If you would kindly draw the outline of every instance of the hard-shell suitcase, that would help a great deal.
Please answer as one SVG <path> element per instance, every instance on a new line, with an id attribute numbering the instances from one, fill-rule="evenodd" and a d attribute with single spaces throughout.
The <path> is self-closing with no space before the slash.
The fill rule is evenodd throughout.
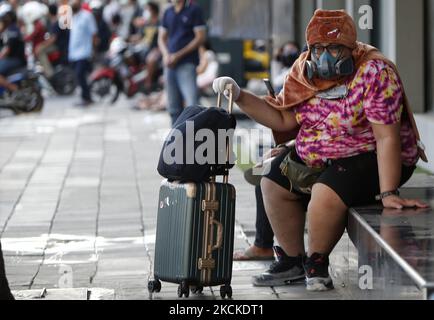
<path id="1" fill-rule="evenodd" d="M 228 184 L 228 171 L 223 179 L 223 183 L 217 183 L 215 177 L 210 182 L 192 183 L 171 182 L 164 180 L 161 185 L 159 198 L 154 266 L 154 279 L 148 282 L 148 289 L 150 293 L 161 291 L 161 280 L 178 284 L 178 297 L 188 297 L 191 289 L 192 293 L 202 293 L 203 287 L 221 285 L 220 294 L 222 298 L 232 296 L 231 280 L 232 274 L 234 236 L 235 222 L 235 204 L 236 192 L 234 186 Z M 231 111 L 233 102 L 231 88 L 230 88 L 229 111 Z M 221 98 L 219 94 L 218 107 L 221 103 Z"/>

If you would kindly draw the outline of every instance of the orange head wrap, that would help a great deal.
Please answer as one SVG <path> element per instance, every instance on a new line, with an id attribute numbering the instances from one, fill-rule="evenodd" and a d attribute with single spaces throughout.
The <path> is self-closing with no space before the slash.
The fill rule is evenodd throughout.
<path id="1" fill-rule="evenodd" d="M 340 44 L 352 49 L 356 48 L 357 44 L 357 30 L 354 21 L 351 16 L 347 14 L 344 10 L 320 10 L 316 10 L 306 30 L 306 39 L 309 46 L 319 43 L 329 43 Z"/>

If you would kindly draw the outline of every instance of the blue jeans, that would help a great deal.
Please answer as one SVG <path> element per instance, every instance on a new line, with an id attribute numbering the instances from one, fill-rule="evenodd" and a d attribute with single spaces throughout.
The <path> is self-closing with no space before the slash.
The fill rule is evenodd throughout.
<path id="1" fill-rule="evenodd" d="M 165 68 L 165 82 L 167 91 L 168 103 L 168 110 L 172 121 L 172 125 L 174 124 L 179 116 L 182 112 L 184 107 L 184 101 L 186 106 L 198 105 L 198 91 L 196 81 L 196 65 L 192 63 L 185 63 L 172 68 Z"/>
<path id="2" fill-rule="evenodd" d="M 10 57 L 6 58 L 0 59 L 0 75 L 5 76 L 10 75 L 13 71 L 25 66 L 25 65 L 20 59 L 12 57 Z"/>
<path id="3" fill-rule="evenodd" d="M 91 98 L 90 89 L 87 81 L 87 77 L 89 73 L 90 73 L 92 68 L 91 63 L 89 60 L 85 59 L 81 60 L 75 61 L 73 63 L 76 79 L 81 89 L 81 96 L 83 101 L 86 102 L 90 102 Z"/>

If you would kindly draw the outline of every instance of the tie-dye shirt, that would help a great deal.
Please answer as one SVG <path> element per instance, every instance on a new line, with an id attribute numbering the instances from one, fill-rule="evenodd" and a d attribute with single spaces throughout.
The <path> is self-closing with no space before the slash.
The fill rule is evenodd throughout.
<path id="1" fill-rule="evenodd" d="M 402 84 L 393 69 L 383 61 L 377 60 L 371 60 L 360 67 L 354 77 L 346 82 L 348 93 L 346 97 L 336 100 L 331 100 L 315 97 L 295 107 L 293 111 L 301 128 L 296 140 L 296 150 L 301 159 L 310 167 L 322 167 L 327 160 L 345 158 L 376 150 L 376 142 L 371 123 L 389 125 L 400 122 L 403 110 L 403 95 Z M 409 121 L 403 119 L 401 127 L 402 159 L 404 165 L 414 165 L 418 159 L 418 154 L 416 144 L 416 139 Z"/>

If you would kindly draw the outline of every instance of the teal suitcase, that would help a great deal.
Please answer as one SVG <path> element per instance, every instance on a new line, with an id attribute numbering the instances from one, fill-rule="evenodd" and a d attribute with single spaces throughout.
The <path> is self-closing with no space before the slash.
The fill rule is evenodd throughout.
<path id="1" fill-rule="evenodd" d="M 202 293 L 203 287 L 221 285 L 220 294 L 223 298 L 232 296 L 231 279 L 232 273 L 235 215 L 235 205 L 236 191 L 232 185 L 225 183 L 171 183 L 166 180 L 162 184 L 160 190 L 156 238 L 154 268 L 154 279 L 147 284 L 150 292 L 158 292 L 161 288 L 161 280 L 178 284 L 178 297 L 188 297 L 190 290 L 194 293 Z"/>
<path id="2" fill-rule="evenodd" d="M 235 206 L 236 192 L 234 186 L 228 183 L 228 173 L 227 171 L 222 183 L 215 182 L 215 176 L 210 182 L 194 183 L 183 183 L 163 181 L 160 188 L 157 223 L 154 264 L 154 278 L 148 282 L 148 289 L 150 294 L 161 291 L 161 281 L 178 283 L 178 297 L 188 297 L 190 292 L 200 294 L 205 286 L 220 286 L 220 297 L 232 298 L 231 280 L 232 276 L 233 253 L 235 224 Z M 232 88 L 230 84 L 226 89 L 230 92 L 228 109 L 231 114 L 233 105 L 233 93 Z M 221 106 L 222 98 L 219 93 L 217 105 Z M 227 143 L 227 156 L 231 147 Z"/>

